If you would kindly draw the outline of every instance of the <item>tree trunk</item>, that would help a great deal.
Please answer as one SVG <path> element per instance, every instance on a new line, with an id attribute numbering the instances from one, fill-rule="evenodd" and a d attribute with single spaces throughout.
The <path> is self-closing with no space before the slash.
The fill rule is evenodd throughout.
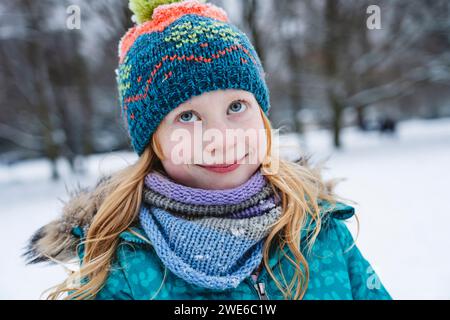
<path id="1" fill-rule="evenodd" d="M 333 116 L 333 145 L 338 149 L 342 148 L 341 139 L 342 116 L 343 107 L 337 98 L 333 95 L 331 95 L 330 100 L 331 106 L 332 104 Z"/>

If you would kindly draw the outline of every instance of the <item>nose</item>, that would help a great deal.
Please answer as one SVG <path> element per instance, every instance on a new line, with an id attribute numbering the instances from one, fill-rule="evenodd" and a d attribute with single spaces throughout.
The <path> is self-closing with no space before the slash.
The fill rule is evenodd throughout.
<path id="1" fill-rule="evenodd" d="M 214 119 L 208 121 L 204 127 L 203 131 L 204 145 L 204 160 L 208 159 L 207 164 L 215 164 L 232 163 L 237 160 L 234 154 L 236 149 L 236 140 L 232 133 L 233 128 L 228 125 L 223 119 Z"/>

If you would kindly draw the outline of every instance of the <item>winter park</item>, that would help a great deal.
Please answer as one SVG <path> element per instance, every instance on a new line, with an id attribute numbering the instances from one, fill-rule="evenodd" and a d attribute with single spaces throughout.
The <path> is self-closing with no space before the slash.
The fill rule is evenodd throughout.
<path id="1" fill-rule="evenodd" d="M 352 287 L 353 299 L 379 299 L 369 291 L 383 286 L 393 300 L 450 300 L 450 205 L 448 201 L 450 172 L 450 3 L 446 1 L 370 1 L 254 0 L 168 1 L 136 0 L 126 1 L 0 1 L 0 249 L 3 253 L 0 269 L 0 300 L 45 300 L 44 291 L 67 280 L 69 284 L 80 269 L 74 242 L 75 236 L 95 234 L 113 240 L 100 240 L 86 252 L 102 261 L 106 255 L 112 264 L 118 243 L 111 234 L 139 244 L 147 236 L 170 273 L 166 279 L 173 291 L 161 289 L 160 296 L 137 295 L 138 290 L 159 288 L 159 278 L 144 255 L 132 260 L 142 264 L 124 272 L 135 299 L 185 299 L 185 282 L 199 287 L 198 297 L 217 299 L 201 290 L 202 283 L 216 289 L 240 286 L 234 299 L 280 299 L 261 265 L 262 257 L 257 245 L 270 230 L 267 222 L 286 210 L 269 191 L 264 178 L 254 174 L 256 164 L 176 165 L 158 156 L 174 146 L 168 135 L 177 127 L 193 133 L 193 124 L 215 129 L 267 128 L 266 115 L 272 130 L 279 129 L 279 141 L 271 144 L 282 160 L 278 174 L 270 182 L 290 184 L 279 188 L 296 205 L 301 203 L 289 190 L 313 190 L 306 181 L 304 189 L 293 183 L 289 172 L 304 172 L 302 178 L 328 182 L 344 203 L 354 208 L 355 215 L 341 223 L 349 229 L 362 256 L 356 262 L 330 249 L 337 260 L 307 260 L 310 275 L 303 299 L 347 299 L 344 282 Z M 127 169 L 114 187 L 81 196 L 78 202 L 71 202 L 76 191 L 92 191 L 101 178 Z M 123 299 L 132 297 L 118 277 L 108 282 L 99 297 Z M 336 248 L 346 238 L 339 233 L 327 243 L 325 217 L 318 247 Z M 240 139 L 226 146 L 228 152 L 244 149 L 243 160 L 256 144 Z M 287 171 L 285 163 L 308 160 L 298 171 Z M 205 148 L 215 155 L 223 151 L 223 145 L 217 142 Z M 150 168 L 167 173 L 170 179 L 144 172 Z M 152 206 L 150 211 L 138 210 L 136 199 Z M 136 221 L 141 223 L 142 233 L 127 232 Z M 320 168 L 320 179 L 313 178 L 309 166 Z M 99 262 L 99 274 L 110 269 Z M 73 213 L 62 222 L 62 213 Z M 289 210 L 293 217 L 302 210 Z M 133 192 L 131 185 L 143 188 Z M 260 209 L 268 202 L 270 210 Z"/>

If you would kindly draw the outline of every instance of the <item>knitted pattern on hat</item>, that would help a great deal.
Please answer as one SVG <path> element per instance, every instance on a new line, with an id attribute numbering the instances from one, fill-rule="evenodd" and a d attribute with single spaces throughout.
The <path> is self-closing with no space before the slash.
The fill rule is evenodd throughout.
<path id="1" fill-rule="evenodd" d="M 246 183 L 236 188 L 217 190 L 210 190 L 195 188 L 191 188 L 178 184 L 177 200 L 179 204 L 177 212 L 164 208 L 174 200 L 166 193 L 177 185 L 169 178 L 153 172 L 146 177 L 144 194 L 150 192 L 159 193 L 165 199 L 157 204 L 145 197 L 139 216 L 141 224 L 162 262 L 177 276 L 192 284 L 215 290 L 224 290 L 237 287 L 262 261 L 262 250 L 265 238 L 281 215 L 281 208 L 278 197 L 271 192 L 263 196 L 268 190 L 273 190 L 268 185 L 267 181 L 258 170 Z M 252 199 L 262 199 L 250 207 L 246 206 L 241 212 L 247 210 L 247 214 L 239 215 L 239 211 L 230 212 L 223 210 L 220 215 L 208 208 L 212 206 L 217 208 L 214 198 L 214 193 L 223 199 L 227 198 L 227 203 L 220 206 L 235 206 Z M 188 195 L 191 190 L 194 196 L 192 202 Z M 205 201 L 198 201 L 203 193 Z M 149 182 L 159 181 L 155 185 Z M 245 192 L 237 193 L 238 189 Z M 202 211 L 200 207 L 207 208 Z"/>
<path id="2" fill-rule="evenodd" d="M 246 35 L 235 26 L 230 23 L 224 10 L 211 4 L 202 3 L 196 0 L 190 0 L 158 6 L 153 12 L 152 19 L 130 29 L 121 40 L 119 46 L 119 65 L 116 70 L 122 116 L 126 121 L 133 149 L 140 156 L 150 141 L 151 136 L 165 116 L 177 106 L 193 97 L 209 91 L 231 89 L 241 89 L 253 93 L 262 110 L 267 114 L 269 109 L 269 92 L 264 79 L 265 75 L 263 67 L 257 53 Z"/>

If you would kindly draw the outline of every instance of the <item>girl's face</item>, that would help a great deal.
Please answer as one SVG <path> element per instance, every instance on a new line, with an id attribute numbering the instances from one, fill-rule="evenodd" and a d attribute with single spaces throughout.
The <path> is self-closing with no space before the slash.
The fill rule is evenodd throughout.
<path id="1" fill-rule="evenodd" d="M 236 187 L 247 181 L 255 172 L 261 164 L 265 154 L 267 141 L 260 107 L 252 93 L 242 90 L 228 89 L 207 92 L 193 97 L 170 112 L 163 120 L 155 133 L 164 157 L 161 161 L 165 170 L 170 177 L 181 184 L 192 187 L 206 189 L 224 189 Z"/>

